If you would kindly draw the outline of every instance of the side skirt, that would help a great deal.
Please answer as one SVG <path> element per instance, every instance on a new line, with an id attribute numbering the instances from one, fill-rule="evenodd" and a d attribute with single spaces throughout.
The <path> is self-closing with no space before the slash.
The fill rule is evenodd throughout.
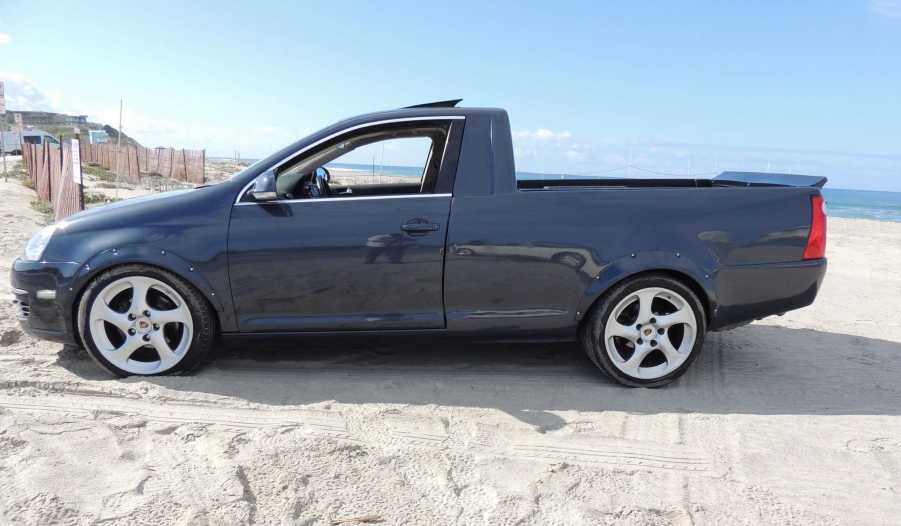
<path id="1" fill-rule="evenodd" d="M 444 329 L 416 329 L 418 330 L 360 331 L 318 331 L 288 332 L 222 333 L 221 337 L 224 342 L 231 345 L 249 344 L 269 340 L 300 340 L 319 343 L 340 342 L 405 343 L 428 342 L 450 342 L 459 341 L 463 342 L 508 343 L 571 342 L 578 340 L 576 331 L 563 331 L 556 333 L 491 333 L 449 332 Z"/>

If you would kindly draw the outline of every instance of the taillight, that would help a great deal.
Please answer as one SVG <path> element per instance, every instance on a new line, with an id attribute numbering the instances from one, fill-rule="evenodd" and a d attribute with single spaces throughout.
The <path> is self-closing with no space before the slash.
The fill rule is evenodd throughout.
<path id="1" fill-rule="evenodd" d="M 817 195 L 811 197 L 811 206 L 812 210 L 811 225 L 806 246 L 803 255 L 803 259 L 814 259 L 823 258 L 825 254 L 826 240 L 826 222 L 825 203 L 822 196 Z"/>

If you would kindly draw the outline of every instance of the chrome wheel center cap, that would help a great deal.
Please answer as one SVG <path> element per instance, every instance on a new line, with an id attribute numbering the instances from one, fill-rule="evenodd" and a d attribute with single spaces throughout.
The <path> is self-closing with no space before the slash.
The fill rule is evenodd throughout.
<path id="1" fill-rule="evenodd" d="M 654 329 L 650 327 L 646 327 L 648 328 L 644 328 L 642 332 L 645 337 L 650 337 L 653 333 L 654 335 Z"/>

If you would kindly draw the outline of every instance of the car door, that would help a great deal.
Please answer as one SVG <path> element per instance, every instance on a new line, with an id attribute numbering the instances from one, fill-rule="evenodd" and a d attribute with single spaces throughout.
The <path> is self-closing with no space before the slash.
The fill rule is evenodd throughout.
<path id="1" fill-rule="evenodd" d="M 406 329 L 444 328 L 443 289 L 444 249 L 463 119 L 454 117 L 375 122 L 337 133 L 317 146 L 283 161 L 275 170 L 278 199 L 257 203 L 247 188 L 234 205 L 229 226 L 229 274 L 239 327 L 242 332 Z"/>

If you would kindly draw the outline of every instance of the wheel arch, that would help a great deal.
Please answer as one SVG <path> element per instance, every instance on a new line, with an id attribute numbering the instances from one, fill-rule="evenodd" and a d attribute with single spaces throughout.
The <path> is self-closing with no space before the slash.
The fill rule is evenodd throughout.
<path id="1" fill-rule="evenodd" d="M 78 310 L 84 295 L 90 284 L 96 280 L 102 273 L 122 267 L 138 265 L 152 268 L 171 273 L 182 279 L 197 290 L 211 309 L 219 331 L 222 327 L 225 306 L 216 299 L 215 290 L 201 273 L 195 271 L 195 267 L 176 255 L 160 250 L 154 251 L 161 256 L 169 256 L 168 260 L 162 262 L 157 258 L 147 258 L 146 250 L 126 251 L 114 250 L 104 251 L 93 258 L 81 268 L 73 283 L 74 294 L 70 312 L 73 332 L 79 344 L 84 345 L 81 339 L 78 316 Z"/>
<path id="2" fill-rule="evenodd" d="M 638 278 L 653 275 L 664 276 L 677 280 L 695 293 L 701 303 L 706 322 L 708 327 L 716 312 L 716 298 L 709 282 L 710 273 L 699 273 L 688 268 L 671 266 L 650 266 L 629 270 L 616 265 L 609 265 L 596 278 L 586 293 L 580 310 L 579 327 L 589 318 L 591 313 L 611 289 L 624 282 Z"/>
<path id="3" fill-rule="evenodd" d="M 689 274 L 670 268 L 650 268 L 621 276 L 618 280 L 613 280 L 593 302 L 578 327 L 582 347 L 591 361 L 600 369 L 620 383 L 630 387 L 657 387 L 668 384 L 681 376 L 701 352 L 706 331 L 702 330 L 709 318 L 710 300 L 701 284 Z M 642 278 L 661 278 L 676 282 L 692 291 L 701 303 L 701 319 L 696 321 L 700 329 L 695 332 L 694 340 L 687 356 L 680 351 L 681 360 L 671 367 L 671 353 L 666 353 L 665 362 L 649 364 L 651 368 L 666 362 L 666 368 L 657 376 L 642 376 L 639 371 L 645 358 L 656 352 L 661 348 L 652 339 L 642 347 L 643 351 L 637 362 L 632 362 L 631 356 L 625 357 L 620 353 L 620 362 L 612 355 L 606 335 L 605 325 L 609 322 L 601 317 L 608 311 L 601 308 L 612 308 L 616 299 L 630 297 L 617 295 L 614 299 L 608 302 L 608 294 L 618 286 L 628 287 L 631 281 Z M 642 345 L 641 336 L 636 331 L 634 345 Z M 634 364 L 630 370 L 622 368 L 627 359 Z M 645 285 L 637 284 L 636 289 Z M 655 323 L 652 316 L 650 323 Z M 632 347 L 637 351 L 638 347 Z"/>

